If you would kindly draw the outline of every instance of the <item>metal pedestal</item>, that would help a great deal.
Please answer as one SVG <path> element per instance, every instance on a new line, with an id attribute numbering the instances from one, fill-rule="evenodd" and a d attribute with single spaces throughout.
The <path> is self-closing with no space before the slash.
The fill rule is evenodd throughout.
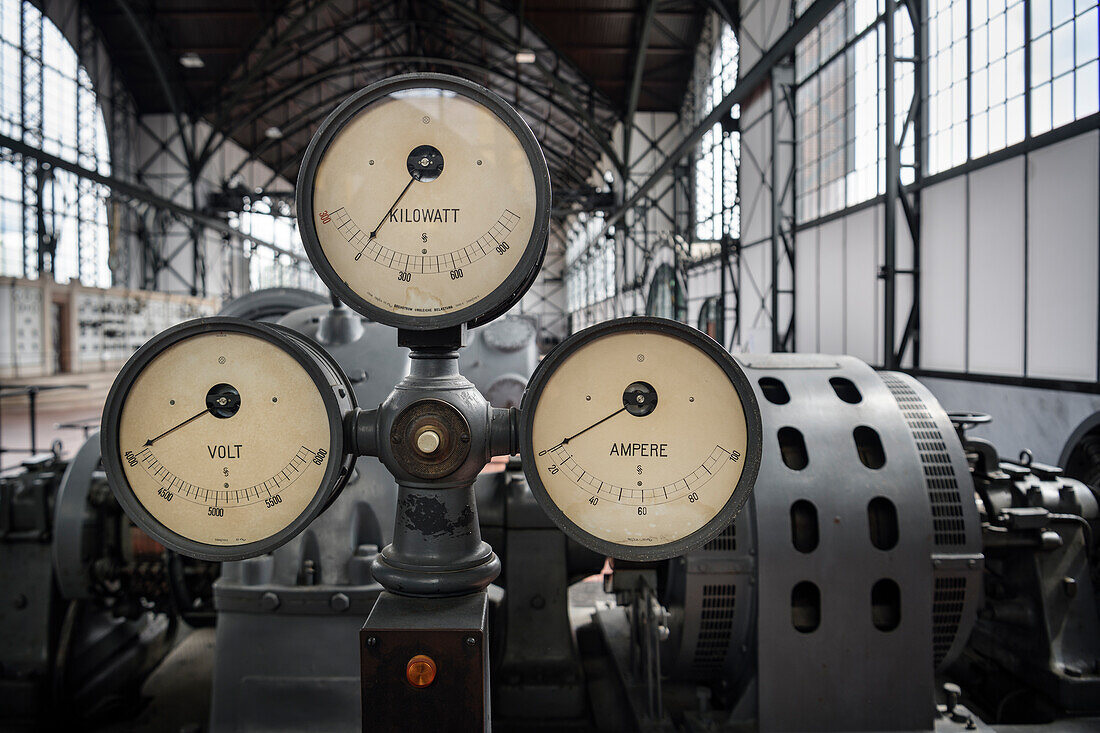
<path id="1" fill-rule="evenodd" d="M 488 597 L 485 590 L 472 594 L 449 598 L 417 598 L 382 592 L 360 633 L 362 690 L 364 731 L 432 730 L 439 733 L 489 730 L 490 704 L 488 675 L 487 626 Z M 407 679 L 406 666 L 416 655 L 426 655 L 435 661 L 436 678 L 426 687 L 415 687 Z"/>

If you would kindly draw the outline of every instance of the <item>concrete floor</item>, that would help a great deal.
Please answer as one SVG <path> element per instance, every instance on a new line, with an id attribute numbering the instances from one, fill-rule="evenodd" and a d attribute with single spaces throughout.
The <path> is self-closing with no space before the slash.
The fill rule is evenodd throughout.
<path id="1" fill-rule="evenodd" d="M 96 733 L 200 733 L 207 729 L 211 702 L 215 633 L 214 628 L 192 629 L 177 642 L 173 649 L 150 675 L 142 687 L 142 706 L 135 716 L 125 721 L 111 723 L 92 729 Z"/>
<path id="2" fill-rule="evenodd" d="M 84 433 L 81 429 L 60 428 L 59 425 L 70 421 L 99 420 L 107 394 L 116 375 L 112 372 L 69 375 L 24 380 L 8 379 L 3 381 L 2 386 L 5 390 L 25 384 L 73 386 L 68 389 L 59 389 L 40 393 L 37 399 L 36 446 L 40 452 L 48 451 L 53 440 L 60 440 L 63 445 L 63 457 L 70 458 L 84 444 Z M 31 445 L 29 402 L 26 396 L 18 395 L 0 399 L 0 447 L 7 449 L 29 449 Z M 0 452 L 0 471 L 16 467 L 29 456 L 28 451 Z"/>

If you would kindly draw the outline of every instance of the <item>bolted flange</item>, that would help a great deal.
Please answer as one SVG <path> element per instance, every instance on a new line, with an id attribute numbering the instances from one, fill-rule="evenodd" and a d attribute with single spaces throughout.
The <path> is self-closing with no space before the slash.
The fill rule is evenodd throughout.
<path id="1" fill-rule="evenodd" d="M 470 428 L 468 422 L 458 410 L 447 402 L 436 399 L 425 399 L 413 403 L 400 412 L 390 428 L 393 459 L 406 471 L 417 478 L 426 479 L 442 478 L 452 473 L 467 460 L 470 452 Z"/>

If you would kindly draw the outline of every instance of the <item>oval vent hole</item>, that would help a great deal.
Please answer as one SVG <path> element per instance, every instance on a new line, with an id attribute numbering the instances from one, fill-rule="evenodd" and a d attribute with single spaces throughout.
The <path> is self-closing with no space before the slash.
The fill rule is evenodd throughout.
<path id="1" fill-rule="evenodd" d="M 765 398 L 773 404 L 782 405 L 790 402 L 790 396 L 783 382 L 773 377 L 764 377 L 759 380 L 760 388 Z"/>
<path id="2" fill-rule="evenodd" d="M 873 586 L 871 595 L 872 609 L 872 619 L 875 627 L 882 631 L 891 631 L 897 628 L 900 623 L 900 613 L 901 603 L 899 586 L 891 579 L 881 579 Z"/>
<path id="3" fill-rule="evenodd" d="M 808 464 L 808 456 L 804 439 L 800 431 L 792 427 L 783 427 L 778 430 L 778 439 L 784 464 L 793 470 L 803 470 Z"/>
<path id="4" fill-rule="evenodd" d="M 867 426 L 859 426 L 853 431 L 853 435 L 858 454 L 861 461 L 866 467 L 873 469 L 879 469 L 885 464 L 886 458 L 880 437 L 875 430 Z"/>
<path id="5" fill-rule="evenodd" d="M 818 518 L 816 508 L 809 500 L 797 500 L 791 507 L 790 511 L 792 543 L 796 550 L 802 553 L 810 553 L 818 546 L 819 540 Z"/>
<path id="6" fill-rule="evenodd" d="M 791 594 L 791 614 L 792 624 L 796 630 L 802 633 L 811 633 L 819 627 L 821 615 L 820 606 L 820 592 L 817 586 L 809 581 L 802 581 L 795 585 Z"/>
<path id="7" fill-rule="evenodd" d="M 853 382 L 848 379 L 841 377 L 834 377 L 829 380 L 830 384 L 839 398 L 843 401 L 850 404 L 855 404 L 861 402 L 862 398 L 861 394 Z"/>
<path id="8" fill-rule="evenodd" d="M 895 547 L 899 538 L 898 518 L 895 506 L 890 500 L 884 497 L 875 497 L 869 503 L 867 508 L 870 538 L 872 545 L 879 550 L 889 550 Z"/>

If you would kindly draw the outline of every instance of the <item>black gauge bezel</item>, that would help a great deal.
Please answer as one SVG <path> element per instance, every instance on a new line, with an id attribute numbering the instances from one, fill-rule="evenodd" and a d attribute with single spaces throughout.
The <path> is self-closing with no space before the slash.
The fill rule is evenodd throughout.
<path id="1" fill-rule="evenodd" d="M 321 280 L 351 308 L 374 321 L 395 327 L 414 330 L 437 330 L 466 324 L 470 329 L 489 322 L 515 305 L 531 286 L 542 265 L 548 241 L 551 194 L 549 172 L 540 146 L 530 128 L 518 113 L 499 96 L 482 86 L 455 76 L 435 73 L 416 73 L 393 77 L 371 85 L 354 94 L 337 107 L 321 124 L 305 152 L 297 181 L 296 209 L 300 232 L 306 252 Z M 431 316 L 411 316 L 388 311 L 364 299 L 341 278 L 330 263 L 321 246 L 313 215 L 314 186 L 317 169 L 331 144 L 348 123 L 373 102 L 396 92 L 414 88 L 431 88 L 454 92 L 472 100 L 493 112 L 515 135 L 527 156 L 535 182 L 536 206 L 532 232 L 519 261 L 503 282 L 477 302 L 450 313 Z"/>
<path id="2" fill-rule="evenodd" d="M 748 499 L 758 476 L 761 461 L 762 439 L 761 413 L 751 384 L 736 360 L 715 341 L 698 330 L 673 320 L 646 316 L 621 318 L 597 324 L 570 336 L 540 362 L 529 381 L 521 405 L 521 429 L 520 442 L 524 473 L 538 503 L 557 526 L 571 538 L 592 550 L 620 560 L 647 562 L 664 560 L 690 552 L 717 536 L 733 521 Z M 703 526 L 687 536 L 666 544 L 649 546 L 624 545 L 596 537 L 577 525 L 554 502 L 547 491 L 533 459 L 536 454 L 532 440 L 533 421 L 544 388 L 560 364 L 589 343 L 606 336 L 632 332 L 656 333 L 671 336 L 699 348 L 717 364 L 731 381 L 740 398 L 746 421 L 747 439 L 745 457 L 740 478 L 725 505 Z"/>
<path id="3" fill-rule="evenodd" d="M 355 396 L 349 381 L 337 364 L 320 349 L 311 349 L 300 335 L 285 328 L 229 317 L 209 317 L 189 321 L 170 328 L 151 339 L 135 352 L 117 376 L 107 397 L 102 418 L 101 452 L 109 483 L 117 500 L 134 523 L 162 545 L 187 556 L 217 562 L 240 560 L 269 553 L 297 536 L 327 507 L 348 481 L 355 461 L 345 437 L 343 422 L 345 413 L 356 408 Z M 119 441 L 119 423 L 126 400 L 137 378 L 149 364 L 169 347 L 198 335 L 227 332 L 243 334 L 259 338 L 278 347 L 293 358 L 310 376 L 322 398 L 329 422 L 329 462 L 316 493 L 300 514 L 276 534 L 242 545 L 212 545 L 187 538 L 161 523 L 138 499 L 128 481 L 123 466 Z M 332 369 L 340 383 L 333 384 L 332 375 L 326 374 L 314 359 L 319 359 Z"/>

